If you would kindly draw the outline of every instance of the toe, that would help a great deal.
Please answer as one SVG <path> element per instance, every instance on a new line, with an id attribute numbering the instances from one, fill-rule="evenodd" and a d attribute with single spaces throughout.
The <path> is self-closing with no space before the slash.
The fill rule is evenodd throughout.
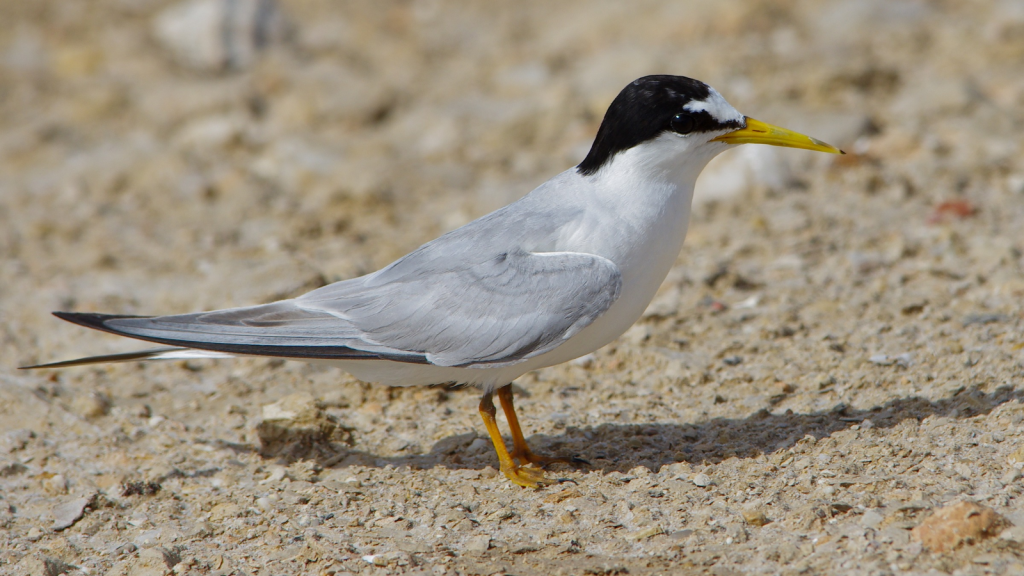
<path id="1" fill-rule="evenodd" d="M 521 486 L 532 488 L 536 488 L 553 483 L 557 481 L 547 478 L 542 469 L 517 466 L 511 469 L 502 470 L 506 477 L 514 483 Z"/>

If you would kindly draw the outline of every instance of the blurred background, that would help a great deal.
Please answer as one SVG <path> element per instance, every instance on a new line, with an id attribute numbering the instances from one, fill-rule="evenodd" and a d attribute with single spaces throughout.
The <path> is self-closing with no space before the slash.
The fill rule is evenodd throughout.
<path id="1" fill-rule="evenodd" d="M 48 316 L 51 310 L 165 314 L 267 302 L 378 269 L 422 243 L 513 200 L 584 158 L 607 105 L 624 85 L 643 74 L 664 73 L 696 77 L 717 88 L 740 112 L 839 144 L 849 155 L 838 157 L 765 147 L 743 146 L 716 159 L 700 179 L 690 234 L 677 266 L 641 324 L 597 358 L 523 377 L 536 395 L 527 402 L 527 427 L 544 433 L 605 422 L 679 421 L 772 412 L 827 410 L 838 403 L 866 408 L 911 395 L 940 399 L 965 386 L 1018 386 L 1024 371 L 1024 143 L 1024 4 L 1018 0 L 939 1 L 879 0 L 564 1 L 92 0 L 0 1 L 0 429 L 23 429 L 66 447 L 63 465 L 73 491 L 75 462 L 93 461 L 113 426 L 148 430 L 150 412 L 204 428 L 214 437 L 252 444 L 257 407 L 298 388 L 333 398 L 345 417 L 361 422 L 355 445 L 378 457 L 428 449 L 433 441 L 478 428 L 472 393 L 439 420 L 420 397 L 366 388 L 335 372 L 255 361 L 115 367 L 54 373 L 17 373 L 16 365 L 133 349 L 136 344 L 73 327 Z M 745 440 L 739 427 L 729 441 L 687 451 L 635 448 L 615 469 L 710 460 L 791 446 L 794 440 Z M 366 405 L 420 422 L 421 430 L 357 420 Z M 604 394 L 600 412 L 592 396 L 571 399 L 555 394 L 569 379 Z M 136 464 L 107 462 L 112 474 L 127 474 Z M 42 491 L 27 482 L 22 509 Z M 11 533 L 22 539 L 31 522 Z M 795 427 L 794 439 L 814 430 Z"/>

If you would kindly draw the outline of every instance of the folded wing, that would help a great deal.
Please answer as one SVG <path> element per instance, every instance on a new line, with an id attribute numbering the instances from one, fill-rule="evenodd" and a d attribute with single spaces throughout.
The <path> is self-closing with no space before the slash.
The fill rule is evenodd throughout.
<path id="1" fill-rule="evenodd" d="M 533 253 L 520 250 L 467 259 L 439 258 L 422 248 L 374 274 L 326 286 L 298 298 L 259 306 L 163 317 L 135 317 L 58 313 L 61 318 L 101 330 L 169 345 L 231 353 L 315 359 L 381 359 L 448 366 L 493 367 L 517 363 L 552 350 L 598 318 L 618 298 L 622 280 L 615 264 L 599 256 L 576 253 Z"/>

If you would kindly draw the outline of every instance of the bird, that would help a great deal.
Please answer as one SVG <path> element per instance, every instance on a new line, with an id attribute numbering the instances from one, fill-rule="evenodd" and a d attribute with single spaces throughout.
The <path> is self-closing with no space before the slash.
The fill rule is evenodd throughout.
<path id="1" fill-rule="evenodd" d="M 648 75 L 627 84 L 610 103 L 586 157 L 516 201 L 426 243 L 376 272 L 323 286 L 297 297 L 261 305 L 164 316 L 144 316 L 54 311 L 56 317 L 92 329 L 160 344 L 160 348 L 23 367 L 27 369 L 56 368 L 106 362 L 264 356 L 335 366 L 361 380 L 392 386 L 454 384 L 478 387 L 482 392 L 479 410 L 504 475 L 516 485 L 535 488 L 557 482 L 543 471 L 552 462 L 579 462 L 573 458 L 540 456 L 529 449 L 514 406 L 511 383 L 525 373 L 582 357 L 614 341 L 641 317 L 678 257 L 686 236 L 696 178 L 713 157 L 739 144 L 763 144 L 840 154 L 842 150 L 816 139 L 744 116 L 710 85 L 683 75 Z M 496 420 L 495 394 L 503 408 L 512 439 L 512 451 L 506 446 Z"/>

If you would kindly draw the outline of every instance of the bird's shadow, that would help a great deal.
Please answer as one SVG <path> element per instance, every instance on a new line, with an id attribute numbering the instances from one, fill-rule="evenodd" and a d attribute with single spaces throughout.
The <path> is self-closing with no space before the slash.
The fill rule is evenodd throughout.
<path id="1" fill-rule="evenodd" d="M 790 410 L 775 415 L 764 408 L 744 418 L 714 418 L 698 423 L 601 424 L 595 427 L 569 428 L 557 435 L 535 435 L 527 440 L 537 453 L 579 457 L 588 461 L 590 470 L 604 472 L 626 472 L 638 466 L 657 472 L 663 466 L 679 462 L 695 464 L 714 464 L 733 457 L 749 458 L 786 450 L 808 435 L 821 439 L 856 425 L 881 429 L 893 428 L 909 420 L 918 422 L 930 416 L 968 418 L 989 413 L 1000 405 L 1024 397 L 1024 390 L 1005 385 L 988 393 L 973 386 L 960 388 L 948 397 L 933 401 L 916 396 L 895 399 L 869 409 L 854 409 L 840 404 L 827 411 L 796 413 Z M 268 458 L 286 464 L 298 459 L 313 459 L 323 468 L 335 468 L 353 465 L 407 467 L 414 469 L 426 469 L 440 466 L 452 469 L 481 469 L 498 464 L 489 443 L 473 445 L 479 434 L 469 433 L 450 436 L 439 441 L 426 453 L 392 456 L 379 456 L 347 446 L 335 444 Z"/>

